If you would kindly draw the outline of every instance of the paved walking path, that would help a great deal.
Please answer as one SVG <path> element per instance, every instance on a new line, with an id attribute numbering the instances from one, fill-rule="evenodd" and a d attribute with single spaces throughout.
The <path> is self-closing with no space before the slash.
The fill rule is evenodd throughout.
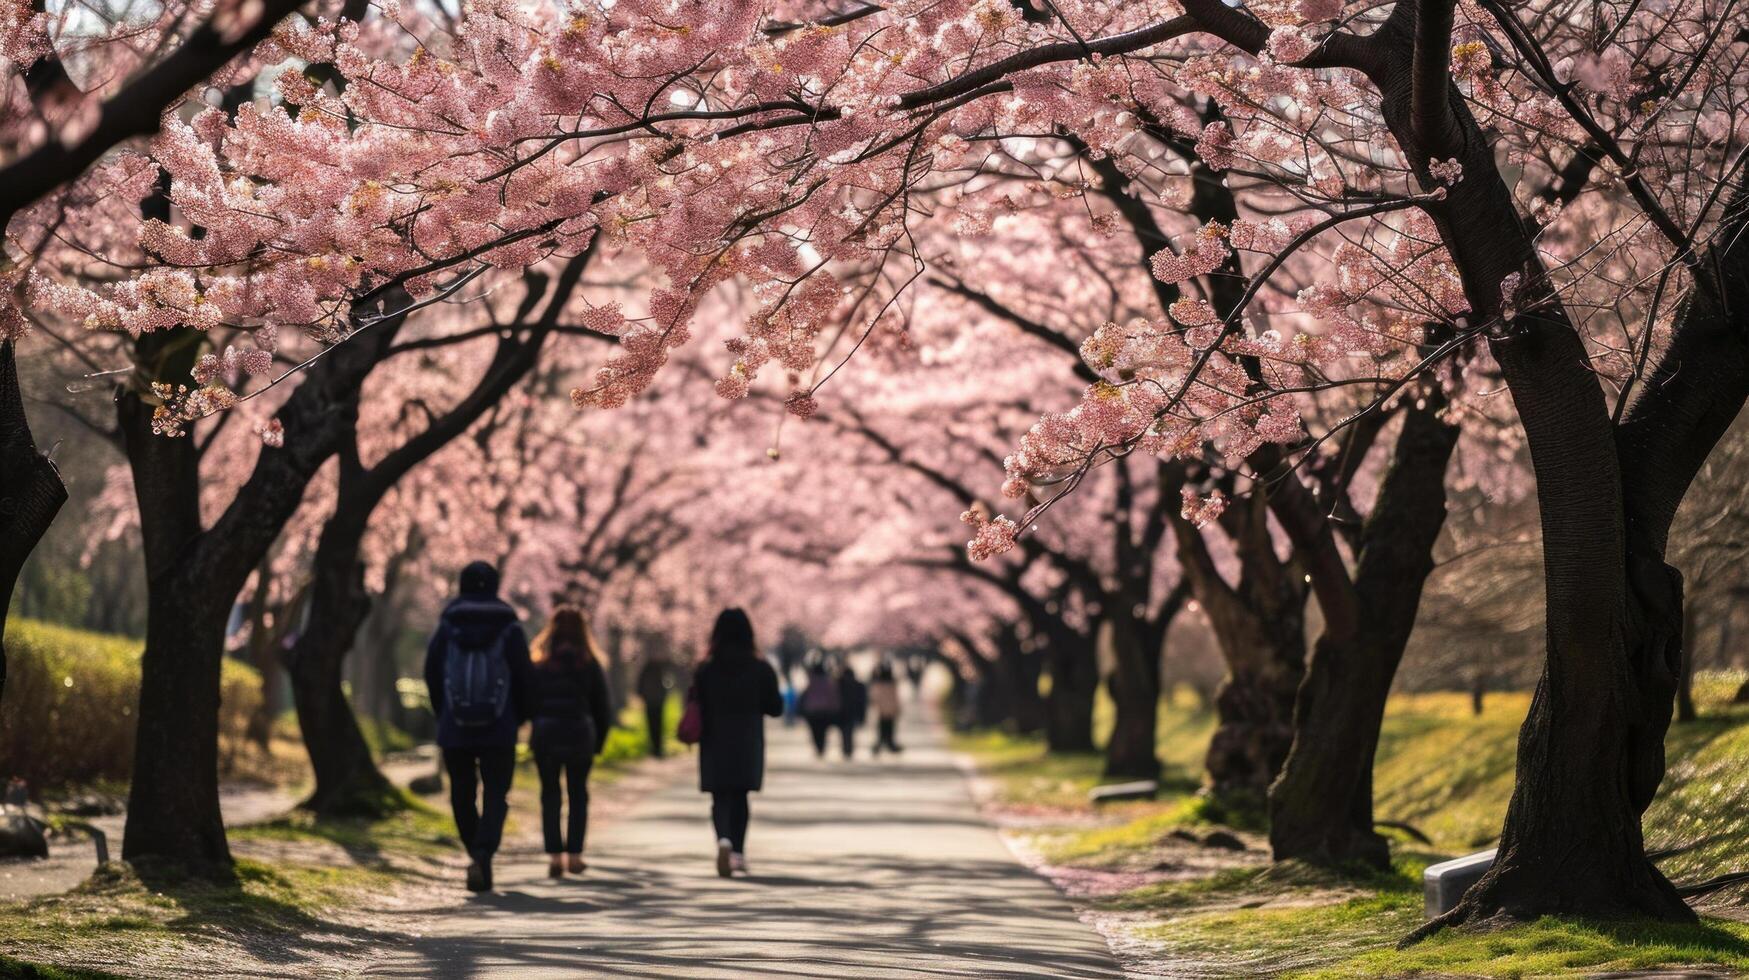
<path id="1" fill-rule="evenodd" d="M 843 977 L 872 978 L 988 977 L 1121 978 L 1102 938 L 1078 921 L 1068 901 L 1017 862 L 978 812 L 936 726 L 918 719 L 916 706 L 902 729 L 903 757 L 842 763 L 834 747 L 824 762 L 815 760 L 801 725 L 789 730 L 772 721 L 765 792 L 753 796 L 748 852 L 752 875 L 726 881 L 715 876 L 707 798 L 696 792 L 696 767 L 677 769 L 679 777 L 591 836 L 586 877 L 547 880 L 544 856 L 526 843 L 499 856 L 496 893 L 474 899 L 418 925 L 424 936 L 366 972 L 373 977 L 573 977 L 654 978 Z"/>

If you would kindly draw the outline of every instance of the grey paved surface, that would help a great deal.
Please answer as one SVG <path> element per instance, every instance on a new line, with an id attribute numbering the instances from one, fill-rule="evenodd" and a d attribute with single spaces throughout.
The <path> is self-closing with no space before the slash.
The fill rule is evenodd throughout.
<path id="1" fill-rule="evenodd" d="M 495 892 L 416 924 L 423 936 L 367 971 L 372 977 L 870 977 L 1121 977 L 1103 939 L 1078 921 L 1066 899 L 1018 863 L 977 811 L 936 727 L 917 720 L 915 710 L 900 734 L 908 749 L 900 759 L 837 761 L 835 749 L 824 762 L 814 759 L 803 728 L 785 729 L 772 721 L 766 790 L 753 797 L 748 849 L 752 875 L 725 881 L 715 876 L 707 798 L 697 793 L 695 767 L 592 835 L 585 878 L 548 881 L 543 856 L 525 844 L 500 856 Z"/>

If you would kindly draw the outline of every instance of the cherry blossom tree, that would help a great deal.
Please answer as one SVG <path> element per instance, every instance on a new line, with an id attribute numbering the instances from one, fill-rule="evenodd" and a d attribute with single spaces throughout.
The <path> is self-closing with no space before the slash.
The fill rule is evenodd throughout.
<path id="1" fill-rule="evenodd" d="M 585 249 L 550 276 L 532 268 L 523 277 L 521 298 L 503 321 L 494 313 L 481 331 L 429 331 L 388 348 L 381 374 L 412 374 L 411 380 L 439 379 L 441 388 L 460 389 L 459 398 L 445 399 L 441 390 L 428 393 L 405 389 L 389 399 L 401 424 L 385 420 L 370 427 L 378 445 L 368 446 L 359 438 L 357 394 L 350 409 L 353 431 L 340 437 L 336 491 L 309 565 L 310 594 L 304 624 L 285 659 L 306 747 L 310 754 L 317 785 L 305 805 L 320 814 L 379 813 L 400 799 L 376 768 L 341 686 L 344 659 L 370 611 L 371 599 L 365 583 L 364 541 L 373 514 L 395 485 L 414 468 L 479 422 L 534 368 L 548 339 L 567 329 L 593 332 L 567 321 L 566 310 L 593 252 Z M 483 357 L 477 345 L 457 340 L 482 332 L 493 338 L 491 354 Z M 466 363 L 483 360 L 486 364 L 469 386 Z M 419 363 L 397 370 L 396 358 L 416 358 Z M 438 353 L 451 353 L 451 365 L 436 363 Z"/>
<path id="2" fill-rule="evenodd" d="M 131 138 L 156 132 L 162 111 L 263 38 L 279 20 L 302 5 L 290 0 L 271 0 L 258 4 L 222 3 L 200 12 L 204 19 L 191 21 L 185 4 L 164 4 L 145 23 L 106 22 L 98 11 L 63 10 L 58 17 L 25 2 L 10 3 L 0 18 L 0 220 L 0 233 L 7 233 L 13 217 L 78 177 L 107 151 Z M 4 623 L 17 573 L 67 497 L 53 466 L 36 450 L 19 395 L 14 346 L 27 328 L 16 294 L 25 264 L 8 244 L 0 258 L 0 283 L 8 294 L 0 300 L 0 455 L 4 506 L 0 509 L 0 693 L 4 688 Z"/>
<path id="3" fill-rule="evenodd" d="M 99 292 L 33 278 L 34 303 L 91 324 L 169 334 L 171 324 L 248 330 L 270 351 L 281 325 L 346 342 L 311 371 L 361 356 L 395 328 L 379 302 L 402 287 L 420 304 L 481 275 L 577 252 L 598 233 L 662 273 L 643 320 L 618 329 L 623 349 L 573 394 L 579 404 L 614 408 L 648 386 L 689 334 L 702 297 L 738 278 L 758 300 L 717 389 L 744 396 L 763 372 L 787 374 L 789 410 L 807 418 L 840 373 L 821 350 L 886 332 L 936 255 L 924 225 L 979 231 L 1016 205 L 990 147 L 1025 139 L 1033 167 L 1100 155 L 1141 174 L 1179 143 L 1197 159 L 1188 193 L 1223 182 L 1245 206 L 1149 253 L 1150 274 L 1166 286 L 1205 280 L 1152 315 L 1099 328 L 1083 347 L 1099 377 L 1074 411 L 1048 416 L 1010 458 L 1008 491 L 1042 496 L 1028 517 L 978 520 L 976 552 L 999 551 L 1104 462 L 1137 452 L 1183 462 L 1212 458 L 1258 482 L 1278 478 L 1259 453 L 1293 465 L 1354 420 L 1311 434 L 1304 420 L 1319 394 L 1346 392 L 1358 420 L 1401 399 L 1435 414 L 1399 461 L 1442 459 L 1437 400 L 1463 396 L 1463 373 L 1489 361 L 1508 386 L 1535 463 L 1548 585 L 1548 666 L 1525 735 L 1519 782 L 1497 865 L 1450 922 L 1510 911 L 1637 912 L 1678 919 L 1693 915 L 1645 858 L 1637 819 L 1656 788 L 1680 648 L 1680 580 L 1663 561 L 1670 521 L 1688 483 L 1742 402 L 1749 371 L 1729 314 L 1742 290 L 1741 44 L 1725 0 L 1603 5 L 1608 30 L 1495 4 L 1426 0 L 1355 9 L 1317 0 L 1236 8 L 1211 0 L 1170 5 L 1060 4 L 1038 17 L 996 0 L 841 10 L 652 2 L 555 12 L 482 3 L 451 24 L 392 8 L 377 31 L 324 23 L 277 32 L 270 46 L 369 83 L 319 89 L 299 73 L 279 75 L 280 104 L 201 114 L 156 140 L 171 199 L 206 236 L 161 221 L 143 229 L 148 249 L 168 262 Z M 1396 575 L 1383 534 L 1347 568 L 1330 527 L 1285 519 L 1309 499 L 1298 479 L 1281 479 L 1267 504 L 1309 572 L 1331 636 L 1312 660 L 1353 661 L 1373 685 L 1411 618 L 1420 587 L 1395 592 L 1380 638 L 1363 635 L 1355 588 Z M 167 387 L 156 428 L 174 433 L 237 397 L 229 386 Z M 157 175 L 139 161 L 120 160 L 85 184 L 86 192 L 138 201 Z M 1192 492 L 1187 521 L 1216 521 L 1230 496 Z M 1291 293 L 1281 282 L 1300 261 L 1322 262 L 1329 274 Z M 1435 514 L 1431 479 L 1420 479 L 1403 514 Z"/>

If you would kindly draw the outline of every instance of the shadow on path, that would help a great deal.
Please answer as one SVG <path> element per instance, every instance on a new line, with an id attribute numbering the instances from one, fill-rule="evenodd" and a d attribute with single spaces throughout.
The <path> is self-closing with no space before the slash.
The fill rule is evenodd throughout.
<path id="1" fill-rule="evenodd" d="M 454 978 L 591 976 L 636 978 L 789 976 L 1120 978 L 1103 939 L 1077 920 L 1071 906 L 1053 889 L 1017 862 L 976 810 L 936 728 L 913 717 L 903 727 L 908 751 L 898 759 L 846 763 L 814 760 L 803 731 L 772 725 L 766 791 L 753 797 L 749 876 L 726 880 L 715 877 L 707 798 L 697 793 L 692 771 L 605 828 L 590 844 L 591 869 L 583 879 L 546 880 L 541 855 L 515 851 L 500 858 L 498 893 L 472 899 L 430 921 L 408 924 L 426 933 L 411 948 L 371 969 L 368 975 Z"/>

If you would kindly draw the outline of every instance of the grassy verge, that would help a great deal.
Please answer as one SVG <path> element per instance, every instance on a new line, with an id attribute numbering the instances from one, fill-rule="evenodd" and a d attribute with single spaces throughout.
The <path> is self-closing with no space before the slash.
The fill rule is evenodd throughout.
<path id="1" fill-rule="evenodd" d="M 0 905 L 0 978 L 84 978 L 104 975 L 81 970 L 118 969 L 130 975 L 170 976 L 197 966 L 216 976 L 248 971 L 264 975 L 352 975 L 368 964 L 372 951 L 405 939 L 403 921 L 383 910 L 399 907 L 448 904 L 459 894 L 464 862 L 444 796 L 423 799 L 398 791 L 400 804 L 380 819 L 318 819 L 303 811 L 228 831 L 236 865 L 232 880 L 216 882 L 148 869 L 144 876 L 116 861 L 69 893 Z M 641 711 L 629 711 L 593 770 L 594 781 L 609 783 L 646 756 L 649 742 Z M 531 761 L 516 775 L 507 835 L 538 822 L 538 780 Z M 386 748 L 402 736 L 385 729 L 374 733 L 373 741 Z"/>
<path id="2" fill-rule="evenodd" d="M 341 848 L 357 865 L 387 870 L 395 856 L 435 857 L 454 852 L 458 845 L 450 815 L 432 803 L 398 790 L 403 797 L 403 805 L 381 819 L 338 819 L 318 820 L 308 812 L 296 810 L 279 819 L 232 829 L 228 837 L 235 843 L 326 844 Z"/>
<path id="3" fill-rule="evenodd" d="M 73 968 L 67 969 L 29 962 L 5 956 L 0 956 L 0 980 L 111 980 L 115 975 L 97 971 Z"/>
<path id="4" fill-rule="evenodd" d="M 1166 771 L 1161 799 L 1092 810 L 1085 797 L 1100 775 L 1098 757 L 1054 757 L 1036 740 L 984 732 L 956 739 L 994 786 L 993 805 L 1028 817 L 1028 848 L 1056 869 L 1072 869 L 1064 884 L 1084 890 L 1087 909 L 1140 940 L 1140 958 L 1165 975 L 1193 977 L 1279 976 L 1316 978 L 1402 976 L 1559 977 L 1684 965 L 1749 971 L 1749 887 L 1717 894 L 1699 926 L 1600 923 L 1551 918 L 1484 931 L 1448 931 L 1400 952 L 1394 944 L 1423 921 L 1420 875 L 1428 863 L 1493 844 L 1512 788 L 1516 734 L 1529 703 L 1527 694 L 1489 695 L 1479 715 L 1463 693 L 1395 696 L 1388 710 L 1374 773 L 1377 817 L 1410 823 L 1432 838 L 1433 847 L 1399 843 L 1393 871 L 1342 874 L 1301 865 L 1268 865 L 1254 815 L 1220 813 L 1194 791 L 1212 719 L 1191 701 L 1175 698 L 1163 707 L 1160 750 Z M 1727 703 L 1741 677 L 1698 678 L 1699 721 L 1673 726 L 1668 742 L 1669 774 L 1645 821 L 1649 847 L 1679 849 L 1660 864 L 1677 881 L 1695 881 L 1749 866 L 1749 708 Z M 1232 828 L 1252 846 L 1248 852 L 1222 852 L 1202 842 L 1215 825 Z"/>
<path id="5" fill-rule="evenodd" d="M 354 839 L 325 825 L 317 831 L 273 824 L 235 834 L 236 852 L 264 856 L 237 858 L 230 881 L 211 881 L 160 868 L 142 875 L 127 863 L 111 862 L 69 893 L 0 905 L 0 954 L 36 960 L 51 952 L 56 967 L 0 961 L 0 976 L 82 977 L 104 975 L 81 971 L 99 968 L 158 974 L 202 963 L 307 963 L 312 973 L 360 956 L 384 936 L 358 921 L 357 912 L 396 890 L 415 865 L 391 857 L 399 830 Z M 400 814 L 386 822 L 399 824 L 409 818 Z M 349 853 L 362 839 L 365 845 L 355 856 Z"/>

